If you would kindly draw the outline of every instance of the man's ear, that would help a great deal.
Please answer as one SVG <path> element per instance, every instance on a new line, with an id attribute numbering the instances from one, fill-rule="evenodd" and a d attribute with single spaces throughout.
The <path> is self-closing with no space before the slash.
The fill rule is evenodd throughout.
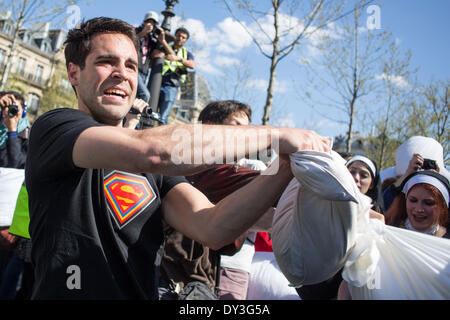
<path id="1" fill-rule="evenodd" d="M 74 63 L 73 62 L 69 62 L 67 69 L 68 76 L 68 80 L 69 80 L 73 87 L 77 87 L 79 83 L 79 81 L 80 67 Z"/>

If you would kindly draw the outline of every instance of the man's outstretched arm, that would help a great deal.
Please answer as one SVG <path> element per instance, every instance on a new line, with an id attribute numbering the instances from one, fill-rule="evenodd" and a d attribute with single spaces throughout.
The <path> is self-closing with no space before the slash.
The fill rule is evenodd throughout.
<path id="1" fill-rule="evenodd" d="M 236 128 L 236 126 L 202 125 L 166 125 L 139 131 L 109 126 L 90 127 L 82 132 L 76 140 L 73 150 L 73 159 L 76 166 L 84 168 L 95 168 L 114 169 L 132 172 L 139 172 L 160 173 L 166 175 L 189 175 L 208 168 L 214 163 L 219 164 L 229 162 L 249 155 L 256 155 L 258 151 L 267 149 L 276 144 L 276 152 L 281 155 L 287 155 L 299 150 L 310 150 L 325 151 L 329 150 L 328 140 L 318 135 L 312 131 L 288 128 L 278 128 L 262 126 L 248 126 Z"/>
<path id="2" fill-rule="evenodd" d="M 288 160 L 281 160 L 277 174 L 273 175 L 262 175 L 257 177 L 251 182 L 223 199 L 214 205 L 198 190 L 186 183 L 179 184 L 170 190 L 163 200 L 162 204 L 163 216 L 166 222 L 171 226 L 188 237 L 216 250 L 230 243 L 247 230 L 267 212 L 279 198 L 286 187 L 293 177 Z"/>

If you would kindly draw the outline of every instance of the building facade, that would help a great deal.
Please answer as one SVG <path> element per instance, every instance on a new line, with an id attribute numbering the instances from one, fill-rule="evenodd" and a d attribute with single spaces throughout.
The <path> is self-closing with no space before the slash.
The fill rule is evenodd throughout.
<path id="1" fill-rule="evenodd" d="M 203 109 L 210 100 L 210 93 L 206 81 L 202 75 L 195 71 L 193 72 L 188 72 L 186 82 L 182 85 L 180 89 L 169 119 L 169 123 L 174 124 L 191 123 L 195 123 L 201 110 Z"/>
<path id="2" fill-rule="evenodd" d="M 52 88 L 62 91 L 62 95 L 64 102 L 60 106 L 73 107 L 74 96 L 73 92 L 63 89 L 69 85 L 62 80 L 58 83 L 55 83 L 55 76 L 61 72 L 61 68 L 65 69 L 65 65 L 62 47 L 67 35 L 66 31 L 62 29 L 50 30 L 50 23 L 44 23 L 36 26 L 36 29 L 30 30 L 25 28 L 21 29 L 16 33 L 16 26 L 9 12 L 3 12 L 0 16 L 0 78 L 2 82 L 8 67 L 7 78 L 3 88 L 4 91 L 13 90 L 20 92 L 24 95 L 26 103 L 28 107 L 28 113 L 31 123 L 41 112 L 44 101 L 48 102 L 48 97 L 43 97 Z"/>

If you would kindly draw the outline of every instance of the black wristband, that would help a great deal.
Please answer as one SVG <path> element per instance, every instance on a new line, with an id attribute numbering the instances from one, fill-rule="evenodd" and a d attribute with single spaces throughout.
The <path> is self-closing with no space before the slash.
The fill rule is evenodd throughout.
<path id="1" fill-rule="evenodd" d="M 129 113 L 134 114 L 142 114 L 139 110 L 133 107 L 129 110 Z"/>

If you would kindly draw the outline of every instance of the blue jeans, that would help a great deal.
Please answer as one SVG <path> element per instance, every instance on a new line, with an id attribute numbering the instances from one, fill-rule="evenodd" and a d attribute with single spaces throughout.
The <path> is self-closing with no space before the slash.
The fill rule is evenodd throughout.
<path id="1" fill-rule="evenodd" d="M 149 76 L 149 74 L 143 74 L 143 73 L 139 71 L 138 74 L 138 82 L 136 98 L 144 100 L 148 103 L 149 103 L 150 97 L 150 93 L 147 87 L 148 80 Z"/>
<path id="2" fill-rule="evenodd" d="M 13 300 L 16 296 L 16 292 L 19 280 L 20 280 L 20 275 L 22 274 L 24 266 L 23 260 L 18 257 L 14 251 L 11 257 L 8 264 L 3 273 L 1 281 L 0 292 L 0 300 Z"/>
<path id="3" fill-rule="evenodd" d="M 158 105 L 161 118 L 164 124 L 167 124 L 170 113 L 177 96 L 178 91 L 178 87 L 168 86 L 162 86 L 160 91 L 160 95 Z"/>

